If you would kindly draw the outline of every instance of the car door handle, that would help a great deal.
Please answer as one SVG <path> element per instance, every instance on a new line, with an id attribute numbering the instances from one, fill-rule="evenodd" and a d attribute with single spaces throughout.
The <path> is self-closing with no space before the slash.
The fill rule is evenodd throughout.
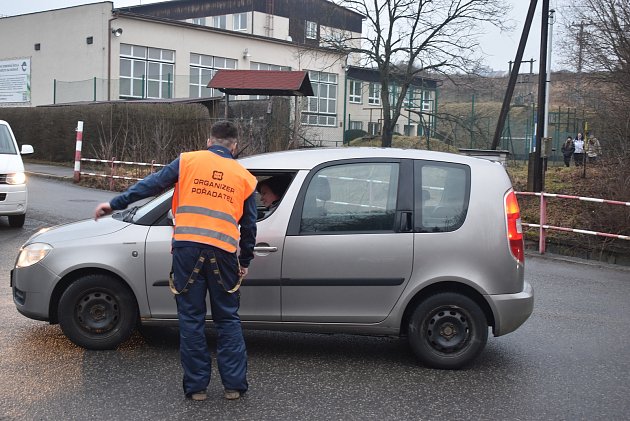
<path id="1" fill-rule="evenodd" d="M 268 253 L 273 252 L 277 252 L 278 250 L 278 248 L 274 246 L 255 246 L 254 248 L 254 252 Z"/>

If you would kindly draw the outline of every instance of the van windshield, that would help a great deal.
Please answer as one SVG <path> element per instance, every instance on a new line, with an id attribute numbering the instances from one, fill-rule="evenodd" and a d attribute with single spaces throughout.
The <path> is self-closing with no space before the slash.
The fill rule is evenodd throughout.
<path id="1" fill-rule="evenodd" d="M 12 137 L 7 127 L 3 125 L 0 125 L 0 154 L 5 154 L 16 155 L 17 153 Z"/>

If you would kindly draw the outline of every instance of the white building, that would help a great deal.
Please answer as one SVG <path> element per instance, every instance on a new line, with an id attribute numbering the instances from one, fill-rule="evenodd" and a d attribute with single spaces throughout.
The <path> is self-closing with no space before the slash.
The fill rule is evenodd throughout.
<path id="1" fill-rule="evenodd" d="M 320 46 L 324 37 L 334 33 L 353 34 L 358 38 L 362 29 L 363 16 L 325 0 L 179 0 L 115 9 L 109 1 L 9 17 L 0 18 L 0 39 L 6 40 L 0 52 L 0 106 L 33 106 L 88 101 L 103 101 L 148 98 L 198 98 L 222 95 L 206 87 L 217 69 L 286 70 L 308 70 L 315 96 L 302 101 L 301 120 L 314 140 L 341 141 L 344 130 L 361 121 L 365 130 L 378 131 L 378 126 L 370 125 L 370 111 L 350 112 L 356 105 L 356 93 L 348 95 L 348 88 L 356 89 L 356 85 L 349 86 L 344 69 L 348 59 Z M 366 99 L 365 108 L 380 108 Z"/>

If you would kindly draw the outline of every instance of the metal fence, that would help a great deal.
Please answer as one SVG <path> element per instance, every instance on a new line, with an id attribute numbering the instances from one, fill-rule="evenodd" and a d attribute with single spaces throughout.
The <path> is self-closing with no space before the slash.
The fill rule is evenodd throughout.
<path id="1" fill-rule="evenodd" d="M 523 222 L 522 225 L 526 227 L 535 228 L 539 228 L 539 253 L 544 254 L 546 251 L 546 230 L 553 230 L 604 237 L 623 240 L 630 240 L 630 236 L 626 235 L 593 231 L 577 228 L 562 227 L 547 224 L 547 198 L 554 198 L 574 200 L 597 203 L 613 205 L 630 207 L 630 202 L 619 201 L 596 198 L 569 195 L 538 192 L 516 192 L 517 195 L 528 196 L 538 196 L 540 199 L 540 208 L 539 223 L 527 223 Z"/>

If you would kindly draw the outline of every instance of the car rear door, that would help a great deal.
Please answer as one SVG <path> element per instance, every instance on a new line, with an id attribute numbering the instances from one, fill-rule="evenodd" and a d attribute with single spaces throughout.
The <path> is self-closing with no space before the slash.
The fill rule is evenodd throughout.
<path id="1" fill-rule="evenodd" d="M 292 322 L 375 323 L 385 319 L 400 296 L 412 270 L 413 244 L 413 189 L 411 185 L 412 161 L 396 159 L 382 160 L 370 159 L 340 161 L 314 168 L 305 181 L 293 210 L 285 243 L 282 264 L 282 320 Z"/>

